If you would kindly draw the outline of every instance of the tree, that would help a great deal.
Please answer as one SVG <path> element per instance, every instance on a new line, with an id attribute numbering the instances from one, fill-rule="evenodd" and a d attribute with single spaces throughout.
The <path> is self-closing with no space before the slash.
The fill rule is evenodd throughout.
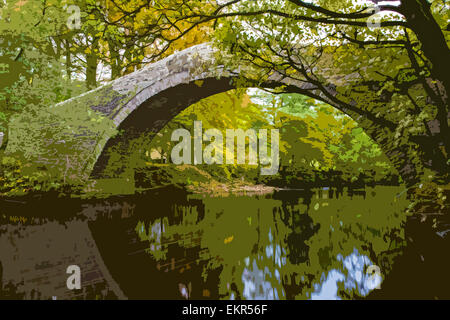
<path id="1" fill-rule="evenodd" d="M 245 74 L 250 83 L 264 85 L 278 83 L 282 91 L 302 93 L 330 104 L 352 117 L 381 146 L 409 186 L 429 176 L 437 181 L 448 183 L 449 174 L 448 154 L 450 150 L 448 125 L 450 81 L 447 70 L 450 56 L 448 45 L 448 4 L 444 1 L 408 0 L 382 2 L 374 12 L 373 5 L 379 2 L 375 0 L 362 3 L 349 0 L 331 1 L 319 0 L 314 1 L 288 0 L 255 1 L 243 0 L 208 2 L 189 0 L 152 1 L 157 5 L 158 17 L 162 19 L 169 10 L 174 15 L 166 22 L 170 27 L 179 27 L 178 37 L 186 34 L 196 26 L 214 21 L 216 41 L 220 53 L 228 52 L 229 56 L 223 59 L 229 66 L 245 63 L 249 66 Z M 158 38 L 163 32 L 160 26 L 147 26 Z M 377 27 L 373 28 L 376 10 L 380 19 Z M 168 44 L 172 40 L 162 37 Z M 308 82 L 308 87 L 300 86 Z M 180 28 L 182 21 L 184 29 Z"/>
<path id="2" fill-rule="evenodd" d="M 208 24 L 193 27 L 188 34 L 183 34 L 183 38 L 179 36 L 179 30 L 187 28 L 186 22 L 181 21 L 173 26 L 170 22 L 174 14 L 172 10 L 167 10 L 160 6 L 156 0 L 152 3 L 144 0 L 118 0 L 114 1 L 108 0 L 74 0 L 74 4 L 78 5 L 84 14 L 81 31 L 82 41 L 77 41 L 83 45 L 86 53 L 87 78 L 91 78 L 91 87 L 96 85 L 93 77 L 97 63 L 101 61 L 104 65 L 110 68 L 111 80 L 132 72 L 146 65 L 171 54 L 175 51 L 210 40 L 211 29 Z"/>
<path id="3" fill-rule="evenodd" d="M 343 0 L 333 1 L 270 0 L 266 1 L 237 0 L 223 1 L 178 0 L 102 0 L 69 0 L 61 2 L 46 0 L 29 2 L 10 0 L 8 4 L 6 16 L 31 15 L 20 18 L 28 24 L 18 25 L 13 42 L 21 49 L 16 53 L 9 44 L 4 49 L 12 63 L 31 57 L 25 44 L 60 63 L 64 61 L 67 78 L 84 78 L 89 89 L 97 86 L 99 77 L 97 65 L 109 65 L 112 79 L 133 71 L 178 49 L 209 40 L 213 29 L 215 43 L 218 48 L 218 63 L 231 67 L 242 67 L 240 85 L 276 88 L 276 92 L 300 93 L 325 102 L 344 112 L 356 121 L 373 140 L 377 142 L 409 185 L 430 178 L 441 183 L 448 183 L 449 179 L 449 76 L 447 72 L 449 57 L 448 5 L 446 1 L 406 0 L 380 2 L 375 11 L 372 4 L 378 4 L 378 0 L 366 1 Z M 83 22 L 80 30 L 68 30 L 64 25 L 68 15 L 63 6 L 77 4 L 81 9 Z M 29 74 L 20 80 L 25 84 L 35 80 L 36 67 L 23 63 Z M 13 87 L 7 86 L 10 93 Z"/>
<path id="4" fill-rule="evenodd" d="M 10 117 L 26 108 L 46 108 L 50 105 L 67 99 L 84 91 L 84 87 L 78 82 L 61 81 L 64 77 L 64 72 L 61 60 L 64 54 L 63 39 L 66 28 L 67 14 L 62 9 L 60 1 L 53 0 L 39 1 L 9 1 L 0 1 L 0 92 L 0 131 L 8 132 L 8 124 Z"/>

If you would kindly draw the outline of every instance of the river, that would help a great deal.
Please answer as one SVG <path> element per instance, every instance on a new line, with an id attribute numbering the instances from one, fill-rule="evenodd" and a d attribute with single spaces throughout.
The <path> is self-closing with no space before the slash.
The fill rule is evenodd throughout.
<path id="1" fill-rule="evenodd" d="M 48 198 L 23 201 L 2 201 L 0 212 L 0 269 L 4 298 L 53 299 L 319 299 L 347 299 L 364 298 L 377 291 L 382 293 L 384 281 L 392 267 L 392 261 L 401 254 L 405 245 L 404 224 L 406 220 L 405 209 L 408 203 L 402 187 L 377 187 L 358 190 L 325 188 L 308 190 L 280 190 L 271 194 L 216 197 L 194 194 L 171 188 L 133 196 L 116 196 L 103 199 L 87 200 L 54 199 Z M 66 286 L 68 265 L 78 265 L 82 272 L 82 290 L 69 291 Z"/>

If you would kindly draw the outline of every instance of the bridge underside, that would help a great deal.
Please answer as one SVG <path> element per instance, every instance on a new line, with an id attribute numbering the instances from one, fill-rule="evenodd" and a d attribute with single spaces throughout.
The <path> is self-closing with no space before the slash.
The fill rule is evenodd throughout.
<path id="1" fill-rule="evenodd" d="M 166 90 L 157 94 L 146 101 L 141 105 L 120 124 L 118 128 L 119 132 L 125 132 L 126 134 L 119 134 L 112 138 L 107 142 L 94 167 L 92 173 L 92 177 L 101 177 L 108 163 L 110 156 L 109 151 L 113 147 L 119 145 L 124 152 L 128 149 L 128 145 L 131 140 L 140 137 L 144 134 L 152 133 L 156 134 L 171 120 L 184 109 L 197 102 L 212 95 L 228 91 L 234 88 L 231 84 L 229 78 L 215 79 L 217 78 L 209 78 L 201 81 L 185 84 L 180 84 Z"/>

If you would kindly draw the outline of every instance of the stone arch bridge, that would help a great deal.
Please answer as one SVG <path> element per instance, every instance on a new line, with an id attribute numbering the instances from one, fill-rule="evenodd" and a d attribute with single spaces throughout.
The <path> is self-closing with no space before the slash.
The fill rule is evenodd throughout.
<path id="1" fill-rule="evenodd" d="M 233 89 L 236 85 L 239 72 L 226 69 L 215 63 L 215 52 L 209 44 L 201 44 L 174 54 L 133 73 L 120 78 L 94 90 L 51 107 L 47 110 L 35 114 L 29 113 L 23 114 L 12 120 L 6 153 L 23 155 L 28 161 L 65 179 L 86 179 L 93 175 L 100 176 L 109 158 L 108 148 L 122 142 L 126 142 L 146 132 L 158 132 L 175 116 L 185 108 L 206 97 Z M 403 175 L 407 174 L 410 170 L 409 164 L 402 159 L 400 152 L 382 141 L 377 134 L 377 130 L 367 118 L 360 119 L 357 114 L 341 109 L 355 119 L 372 138 L 377 142 Z M 323 100 L 333 105 L 331 101 L 311 83 L 292 81 L 288 82 L 278 75 L 273 75 L 263 86 L 271 88 L 286 84 L 288 91 L 309 95 L 322 96 Z M 327 89 L 329 94 L 336 95 L 336 89 L 346 78 L 333 76 Z"/>

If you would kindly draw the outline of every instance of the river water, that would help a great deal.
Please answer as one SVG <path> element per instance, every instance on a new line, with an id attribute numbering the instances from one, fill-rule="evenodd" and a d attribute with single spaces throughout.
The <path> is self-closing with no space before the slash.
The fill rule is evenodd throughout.
<path id="1" fill-rule="evenodd" d="M 378 187 L 361 190 L 337 190 L 328 188 L 308 190 L 281 190 L 272 194 L 217 197 L 189 194 L 181 190 L 160 190 L 137 196 L 119 196 L 94 200 L 76 200 L 46 199 L 23 201 L 5 200 L 0 207 L 0 274 L 2 281 L 2 298 L 14 297 L 38 299 L 102 299 L 106 298 L 177 299 L 336 299 L 363 298 L 378 290 L 383 291 L 383 283 L 392 266 L 392 261 L 401 254 L 405 244 L 403 226 L 406 218 L 405 209 L 408 203 L 401 187 Z M 69 291 L 66 286 L 66 268 L 70 265 L 79 265 L 82 272 L 82 290 Z"/>

